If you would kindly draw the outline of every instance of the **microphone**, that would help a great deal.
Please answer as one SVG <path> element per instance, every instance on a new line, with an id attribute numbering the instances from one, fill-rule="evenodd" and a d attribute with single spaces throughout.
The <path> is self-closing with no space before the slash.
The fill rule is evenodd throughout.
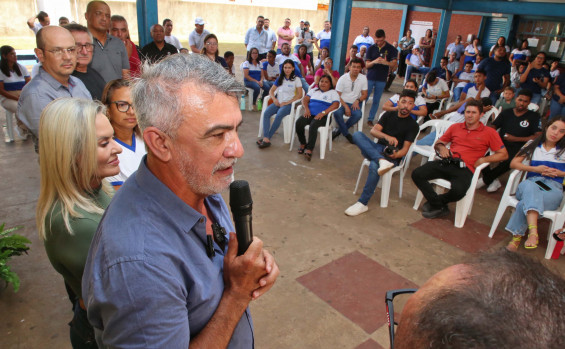
<path id="1" fill-rule="evenodd" d="M 238 256 L 244 254 L 247 249 L 253 240 L 252 223 L 252 200 L 248 182 L 244 180 L 236 180 L 230 184 L 230 205 L 235 226 L 235 228 L 238 244 Z"/>

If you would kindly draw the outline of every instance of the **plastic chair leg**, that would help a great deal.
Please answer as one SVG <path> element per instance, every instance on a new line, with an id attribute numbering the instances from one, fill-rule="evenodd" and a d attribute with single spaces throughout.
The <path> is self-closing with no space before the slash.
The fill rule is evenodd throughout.
<path id="1" fill-rule="evenodd" d="M 414 210 L 418 210 L 422 200 L 423 200 L 423 195 L 421 191 L 419 190 L 418 190 L 415 201 L 413 208 Z"/>
<path id="2" fill-rule="evenodd" d="M 320 132 L 320 159 L 324 159 L 325 157 L 327 138 L 327 131 L 325 129 Z M 321 129 L 320 127 L 319 131 Z"/>
<path id="3" fill-rule="evenodd" d="M 283 122 L 283 127 L 284 143 L 288 144 L 289 143 L 291 142 L 290 137 L 291 139 L 292 131 L 292 119 L 293 121 L 292 115 L 288 115 L 284 117 Z"/>
<path id="4" fill-rule="evenodd" d="M 388 172 L 382 176 L 380 181 L 382 182 L 380 207 L 384 208 L 388 207 L 388 203 L 389 199 L 390 191 L 392 177 L 392 173 Z"/>
<path id="5" fill-rule="evenodd" d="M 14 114 L 7 110 L 5 111 L 6 125 L 6 131 L 10 141 L 14 141 L 14 129 L 13 122 Z"/>
<path id="6" fill-rule="evenodd" d="M 489 238 L 492 238 L 496 230 L 505 211 L 508 206 L 507 203 L 502 204 L 502 202 L 496 213 L 495 217 L 491 226 L 491 229 L 489 233 Z"/>
<path id="7" fill-rule="evenodd" d="M 356 194 L 362 175 L 364 167 L 368 166 L 368 163 L 366 159 L 364 159 L 361 165 L 358 176 L 354 191 L 353 190 L 353 194 Z"/>

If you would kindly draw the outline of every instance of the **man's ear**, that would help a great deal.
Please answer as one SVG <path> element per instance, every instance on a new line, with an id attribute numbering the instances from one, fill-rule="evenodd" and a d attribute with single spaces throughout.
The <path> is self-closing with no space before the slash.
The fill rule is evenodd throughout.
<path id="1" fill-rule="evenodd" d="M 43 63 L 45 58 L 44 57 L 44 53 L 42 49 L 36 48 L 35 47 L 34 51 L 40 63 Z"/>
<path id="2" fill-rule="evenodd" d="M 143 133 L 143 138 L 146 145 L 149 151 L 158 159 L 162 162 L 167 162 L 171 160 L 172 156 L 172 151 L 171 147 L 172 143 L 169 136 L 160 130 L 155 127 L 151 126 L 146 128 Z"/>

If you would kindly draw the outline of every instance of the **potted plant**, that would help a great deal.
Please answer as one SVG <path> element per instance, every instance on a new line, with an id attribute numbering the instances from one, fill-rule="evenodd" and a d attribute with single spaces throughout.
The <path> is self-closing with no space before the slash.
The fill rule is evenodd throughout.
<path id="1" fill-rule="evenodd" d="M 31 243 L 28 239 L 20 235 L 12 234 L 15 231 L 21 228 L 21 226 L 11 228 L 4 230 L 5 224 L 0 225 L 0 278 L 6 282 L 6 287 L 11 283 L 16 293 L 19 289 L 20 281 L 16 273 L 12 272 L 7 264 L 12 256 L 18 256 L 26 252 L 30 248 L 26 245 Z"/>

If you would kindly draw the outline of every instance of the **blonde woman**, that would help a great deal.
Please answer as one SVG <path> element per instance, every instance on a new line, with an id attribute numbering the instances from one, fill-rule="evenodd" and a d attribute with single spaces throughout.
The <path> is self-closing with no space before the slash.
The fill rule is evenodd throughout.
<path id="1" fill-rule="evenodd" d="M 62 98 L 52 102 L 42 111 L 39 129 L 39 147 L 41 182 L 36 214 L 36 221 L 40 238 L 44 241 L 44 245 L 49 259 L 55 270 L 62 275 L 73 303 L 74 316 L 71 322 L 70 337 L 73 348 L 96 348 L 93 329 L 88 322 L 85 309 L 81 297 L 81 280 L 91 241 L 104 211 L 110 202 L 113 191 L 112 186 L 103 178 L 119 174 L 119 161 L 117 155 L 123 150 L 112 138 L 114 132 L 105 114 L 105 107 L 98 102 L 75 98 Z"/>
<path id="2" fill-rule="evenodd" d="M 128 177 L 137 170 L 142 159 L 146 152 L 144 141 L 140 130 L 132 103 L 130 83 L 128 80 L 120 79 L 109 81 L 104 89 L 102 96 L 102 101 L 106 107 L 106 113 L 114 130 L 114 140 L 122 147 L 123 151 L 118 157 L 120 162 L 119 166 L 120 170 L 116 176 L 108 177 L 107 180 L 113 185 L 116 190 L 120 188 Z"/>

